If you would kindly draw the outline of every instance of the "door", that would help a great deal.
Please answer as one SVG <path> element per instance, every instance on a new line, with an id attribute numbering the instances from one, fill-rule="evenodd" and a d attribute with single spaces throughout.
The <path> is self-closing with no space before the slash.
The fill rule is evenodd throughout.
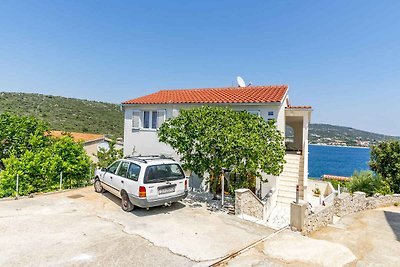
<path id="1" fill-rule="evenodd" d="M 126 161 L 122 161 L 113 179 L 112 183 L 113 185 L 119 192 L 124 188 L 126 180 L 127 173 L 129 166 L 130 163 Z"/>
<path id="2" fill-rule="evenodd" d="M 117 171 L 121 161 L 116 161 L 108 167 L 103 177 L 103 181 L 107 190 L 114 194 L 119 194 L 119 192 L 115 187 L 113 183 L 113 179 L 115 178 L 116 174 Z"/>

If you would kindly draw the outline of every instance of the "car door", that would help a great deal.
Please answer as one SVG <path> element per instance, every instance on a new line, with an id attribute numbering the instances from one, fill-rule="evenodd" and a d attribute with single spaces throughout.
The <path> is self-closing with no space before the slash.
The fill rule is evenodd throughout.
<path id="1" fill-rule="evenodd" d="M 121 161 L 121 163 L 112 182 L 114 187 L 120 192 L 124 187 L 124 185 L 127 179 L 126 178 L 129 166 L 130 163 L 127 161 Z"/>
<path id="2" fill-rule="evenodd" d="M 103 177 L 103 183 L 105 184 L 106 190 L 107 190 L 114 194 L 118 194 L 119 192 L 120 191 L 116 188 L 115 187 L 113 183 L 113 179 L 115 178 L 116 174 L 116 173 L 121 162 L 122 161 L 116 161 L 109 166 Z"/>
<path id="3" fill-rule="evenodd" d="M 140 166 L 136 164 L 131 162 L 129 166 L 125 182 L 123 186 L 123 187 L 128 193 L 137 197 L 139 196 L 139 183 L 138 181 L 141 169 L 141 167 Z"/>

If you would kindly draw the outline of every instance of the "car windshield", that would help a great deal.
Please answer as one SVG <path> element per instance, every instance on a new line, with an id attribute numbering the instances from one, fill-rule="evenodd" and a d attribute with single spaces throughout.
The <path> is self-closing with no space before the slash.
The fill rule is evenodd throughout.
<path id="1" fill-rule="evenodd" d="M 162 164 L 158 165 L 148 166 L 146 170 L 144 181 L 144 183 L 155 183 L 168 181 L 182 179 L 185 177 L 183 172 L 181 168 L 178 164 Z"/>

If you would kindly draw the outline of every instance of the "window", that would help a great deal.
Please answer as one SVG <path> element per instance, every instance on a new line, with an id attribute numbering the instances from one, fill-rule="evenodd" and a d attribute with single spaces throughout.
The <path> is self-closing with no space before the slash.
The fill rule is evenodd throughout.
<path id="1" fill-rule="evenodd" d="M 158 165 L 148 166 L 146 170 L 144 181 L 144 183 L 154 183 L 167 181 L 172 180 L 176 180 L 185 178 L 185 176 L 182 170 L 178 164 L 161 164 L 163 165 Z"/>
<path id="2" fill-rule="evenodd" d="M 129 162 L 122 162 L 116 174 L 119 176 L 124 177 L 126 177 L 128 168 L 129 166 Z"/>
<path id="3" fill-rule="evenodd" d="M 148 111 L 144 111 L 143 114 L 143 119 L 144 123 L 143 124 L 143 128 L 147 128 L 146 129 L 151 128 L 149 127 L 150 121 L 150 112 Z"/>
<path id="4" fill-rule="evenodd" d="M 258 110 L 247 110 L 249 113 L 255 115 L 260 116 L 260 111 Z"/>
<path id="5" fill-rule="evenodd" d="M 133 111 L 132 123 L 132 127 L 134 130 L 145 129 L 156 129 L 160 127 L 165 120 L 166 111 L 164 110 L 157 110 L 143 111 L 135 110 L 137 111 Z"/>
<path id="6" fill-rule="evenodd" d="M 138 178 L 140 173 L 141 167 L 133 163 L 131 163 L 129 167 L 128 172 L 127 178 L 135 181 L 138 181 Z"/>
<path id="7" fill-rule="evenodd" d="M 117 170 L 120 163 L 120 161 L 117 161 L 115 162 L 111 165 L 108 167 L 107 171 L 110 173 L 115 174 L 115 173 Z"/>
<path id="8" fill-rule="evenodd" d="M 268 116 L 273 116 L 274 114 L 274 112 L 272 111 L 268 111 Z"/>

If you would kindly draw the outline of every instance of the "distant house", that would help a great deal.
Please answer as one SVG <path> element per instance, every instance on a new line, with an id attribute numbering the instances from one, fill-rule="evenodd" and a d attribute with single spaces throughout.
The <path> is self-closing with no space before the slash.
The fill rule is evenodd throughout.
<path id="1" fill-rule="evenodd" d="M 123 102 L 122 106 L 124 113 L 124 154 L 129 155 L 134 151 L 140 154 L 155 154 L 159 153 L 170 154 L 177 157 L 172 148 L 165 144 L 159 142 L 156 131 L 165 120 L 178 116 L 180 109 L 187 109 L 200 106 L 227 106 L 235 110 L 244 110 L 260 116 L 266 120 L 275 119 L 277 127 L 284 135 L 287 127 L 291 128 L 291 142 L 287 144 L 286 162 L 283 173 L 278 177 L 268 176 L 269 183 L 263 184 L 257 182 L 257 190 L 263 198 L 268 192 L 275 197 L 275 203 L 287 204 L 295 199 L 296 191 L 296 185 L 300 185 L 300 197 L 304 199 L 307 186 L 308 170 L 308 129 L 311 117 L 312 108 L 308 106 L 294 106 L 290 105 L 287 85 L 278 85 L 274 86 L 255 86 L 239 87 L 169 90 L 162 90 L 158 92 Z"/>
<path id="2" fill-rule="evenodd" d="M 106 135 L 88 133 L 68 132 L 66 133 L 70 135 L 71 135 L 75 142 L 82 142 L 84 148 L 89 157 L 94 161 L 92 162 L 97 162 L 98 160 L 96 156 L 97 152 L 100 148 L 104 148 L 108 149 L 110 140 L 112 139 L 106 138 Z M 55 137 L 59 137 L 63 135 L 65 132 L 61 131 L 51 131 L 50 134 L 51 135 Z M 117 141 L 116 148 L 122 149 L 123 145 L 122 141 Z"/>

